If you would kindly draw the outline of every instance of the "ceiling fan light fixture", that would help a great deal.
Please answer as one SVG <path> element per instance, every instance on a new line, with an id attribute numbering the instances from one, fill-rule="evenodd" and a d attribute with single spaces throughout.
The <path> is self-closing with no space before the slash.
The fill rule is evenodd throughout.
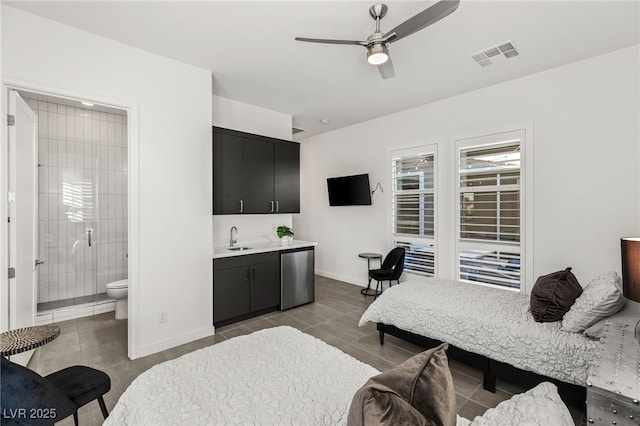
<path id="1" fill-rule="evenodd" d="M 295 37 L 296 41 L 341 45 L 355 45 L 365 47 L 367 51 L 367 62 L 376 66 L 381 78 L 386 79 L 396 76 L 392 61 L 389 56 L 388 47 L 390 43 L 394 43 L 410 35 L 427 27 L 453 13 L 458 7 L 460 0 L 440 0 L 385 33 L 381 31 L 380 24 L 388 11 L 388 7 L 381 3 L 373 5 L 369 10 L 370 17 L 375 21 L 375 31 L 367 37 L 366 41 L 360 40 L 328 39 L 315 38 Z M 508 44 L 504 43 L 499 46 L 509 49 Z"/>
<path id="2" fill-rule="evenodd" d="M 369 48 L 367 52 L 367 60 L 370 64 L 375 65 L 379 65 L 384 63 L 388 60 L 389 56 L 387 47 L 383 44 L 375 44 Z"/>

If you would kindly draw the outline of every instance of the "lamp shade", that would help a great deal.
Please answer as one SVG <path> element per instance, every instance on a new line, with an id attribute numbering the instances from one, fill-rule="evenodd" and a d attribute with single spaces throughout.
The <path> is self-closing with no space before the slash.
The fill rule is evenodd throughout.
<path id="1" fill-rule="evenodd" d="M 623 293 L 625 297 L 636 302 L 640 302 L 640 238 L 621 238 L 621 245 L 622 267 Z"/>

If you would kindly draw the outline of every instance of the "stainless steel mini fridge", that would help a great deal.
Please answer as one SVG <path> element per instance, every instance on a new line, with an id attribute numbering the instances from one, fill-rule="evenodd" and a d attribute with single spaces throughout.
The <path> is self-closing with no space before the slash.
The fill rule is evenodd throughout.
<path id="1" fill-rule="evenodd" d="M 281 251 L 280 265 L 281 269 L 281 298 L 280 309 L 283 310 L 287 309 L 314 301 L 314 254 L 315 252 L 313 247 L 305 247 L 303 248 L 285 250 Z"/>

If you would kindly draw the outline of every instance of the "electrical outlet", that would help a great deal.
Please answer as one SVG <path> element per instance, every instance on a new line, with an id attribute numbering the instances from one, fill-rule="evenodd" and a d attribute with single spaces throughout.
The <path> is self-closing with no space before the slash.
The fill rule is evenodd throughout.
<path id="1" fill-rule="evenodd" d="M 167 321 L 167 312 L 165 311 L 161 312 L 160 311 L 159 318 L 159 323 L 166 323 Z"/>

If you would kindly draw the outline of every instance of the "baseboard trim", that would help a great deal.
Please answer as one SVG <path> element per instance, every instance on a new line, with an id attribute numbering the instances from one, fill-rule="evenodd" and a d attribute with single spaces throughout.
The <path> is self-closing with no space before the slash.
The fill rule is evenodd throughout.
<path id="1" fill-rule="evenodd" d="M 215 334 L 215 326 L 209 326 L 193 331 L 174 336 L 168 339 L 161 340 L 147 345 L 141 346 L 137 352 L 137 357 L 131 359 L 134 359 L 147 356 L 188 343 L 211 336 Z"/>
<path id="2" fill-rule="evenodd" d="M 337 280 L 356 285 L 362 287 L 366 287 L 369 283 L 365 280 L 348 276 L 332 273 L 327 271 L 315 269 L 315 274 L 328 278 Z"/>

